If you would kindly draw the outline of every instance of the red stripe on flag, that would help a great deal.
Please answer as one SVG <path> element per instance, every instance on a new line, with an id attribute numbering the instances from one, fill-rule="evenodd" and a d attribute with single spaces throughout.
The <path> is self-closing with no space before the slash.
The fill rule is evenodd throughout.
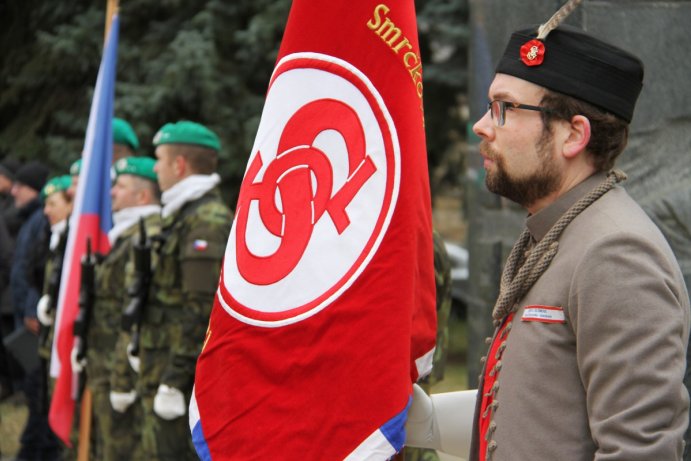
<path id="1" fill-rule="evenodd" d="M 57 324 L 58 329 L 55 334 L 55 347 L 60 365 L 60 370 L 56 381 L 50 408 L 49 419 L 50 426 L 56 434 L 60 438 L 69 446 L 75 405 L 73 394 L 75 383 L 70 361 L 70 356 L 74 343 L 73 325 L 79 309 L 78 303 L 80 287 L 81 261 L 81 255 L 85 254 L 87 238 L 100 247 L 92 250 L 96 252 L 107 253 L 109 249 L 107 235 L 100 230 L 100 217 L 92 215 L 82 215 L 76 226 L 70 227 L 75 229 L 74 244 L 71 258 L 65 260 L 67 264 L 62 271 L 67 277 L 67 284 L 62 286 L 65 291 L 64 300 L 60 312 L 60 320 Z"/>

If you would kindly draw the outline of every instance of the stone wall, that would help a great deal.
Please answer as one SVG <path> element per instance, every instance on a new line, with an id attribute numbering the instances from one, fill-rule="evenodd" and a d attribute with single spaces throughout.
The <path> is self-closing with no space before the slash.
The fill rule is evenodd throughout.
<path id="1" fill-rule="evenodd" d="M 630 51 L 641 58 L 646 68 L 643 88 L 631 127 L 629 145 L 617 165 L 630 176 L 625 186 L 630 193 L 659 224 L 676 253 L 686 277 L 687 285 L 691 282 L 691 1 L 585 0 L 566 22 Z M 476 149 L 471 149 L 465 194 L 468 219 L 467 243 L 470 251 L 469 338 L 469 384 L 476 385 L 480 368 L 479 359 L 486 349 L 483 338 L 491 334 L 491 310 L 497 294 L 501 268 L 515 239 L 522 228 L 525 212 L 514 205 L 487 192 L 484 187 L 482 165 Z M 545 22 L 566 0 L 471 0 L 472 31 L 470 64 L 471 68 L 471 120 L 477 120 L 486 111 L 487 89 L 493 76 L 493 70 L 511 32 L 527 25 Z"/>

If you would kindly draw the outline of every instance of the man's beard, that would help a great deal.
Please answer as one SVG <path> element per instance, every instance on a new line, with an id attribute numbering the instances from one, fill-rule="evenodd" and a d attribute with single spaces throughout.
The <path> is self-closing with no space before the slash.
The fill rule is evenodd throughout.
<path id="1" fill-rule="evenodd" d="M 552 135 L 546 129 L 536 144 L 537 157 L 541 162 L 537 170 L 524 177 L 511 176 L 506 169 L 504 158 L 491 148 L 485 140 L 480 144 L 480 151 L 495 163 L 495 172 L 486 171 L 485 183 L 488 190 L 511 200 L 526 208 L 557 190 L 561 181 L 562 174 L 558 168 L 555 161 L 551 159 Z"/>

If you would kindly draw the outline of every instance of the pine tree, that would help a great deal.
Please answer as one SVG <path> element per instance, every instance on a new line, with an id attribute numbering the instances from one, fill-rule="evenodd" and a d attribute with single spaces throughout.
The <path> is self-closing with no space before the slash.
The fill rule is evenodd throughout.
<path id="1" fill-rule="evenodd" d="M 141 141 L 140 155 L 153 155 L 152 139 L 157 129 L 165 123 L 185 119 L 197 121 L 215 130 L 222 139 L 220 170 L 229 203 L 234 203 L 258 125 L 269 79 L 275 63 L 291 0 L 121 0 L 115 110 L 115 115 L 131 122 Z M 89 110 L 103 45 L 106 2 L 73 1 L 56 3 L 26 0 L 22 2 L 4 2 L 0 7 L 0 43 L 5 51 L 0 57 L 0 155 L 10 155 L 23 159 L 42 159 L 58 174 L 65 172 L 71 162 L 81 155 Z M 418 2 L 421 47 L 424 63 L 426 126 L 431 170 L 444 180 L 458 175 L 458 166 L 445 164 L 453 143 L 465 134 L 459 108 L 463 104 L 466 82 L 467 0 L 424 0 Z"/>

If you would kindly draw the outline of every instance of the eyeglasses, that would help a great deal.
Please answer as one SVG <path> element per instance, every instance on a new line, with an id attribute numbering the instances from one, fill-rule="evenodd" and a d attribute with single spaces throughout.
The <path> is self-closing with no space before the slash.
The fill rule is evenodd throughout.
<path id="1" fill-rule="evenodd" d="M 488 110 L 490 113 L 491 119 L 495 121 L 495 126 L 500 127 L 504 126 L 506 118 L 506 113 L 507 107 L 513 109 L 521 109 L 537 111 L 548 113 L 553 113 L 553 111 L 547 108 L 543 107 L 523 104 L 498 100 L 495 100 L 488 102 Z"/>

